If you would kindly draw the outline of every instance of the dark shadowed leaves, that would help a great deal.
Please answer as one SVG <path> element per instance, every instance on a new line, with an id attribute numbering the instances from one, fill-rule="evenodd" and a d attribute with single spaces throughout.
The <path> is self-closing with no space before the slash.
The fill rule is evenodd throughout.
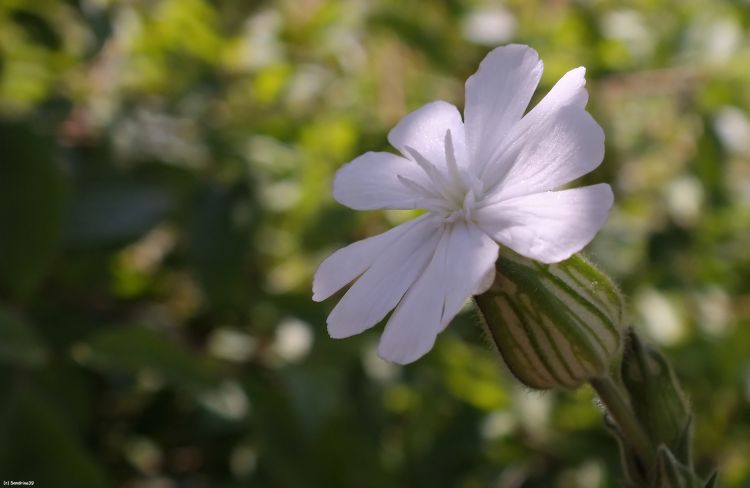
<path id="1" fill-rule="evenodd" d="M 66 181 L 61 168 L 54 158 L 54 142 L 52 138 L 39 135 L 30 126 L 0 123 L 0 146 L 2 153 L 0 160 L 0 286 L 15 296 L 24 297 L 31 293 L 40 283 L 57 251 L 61 235 L 66 201 Z"/>
<path id="2" fill-rule="evenodd" d="M 125 180 L 105 179 L 106 180 L 86 182 L 77 189 L 71 205 L 67 236 L 67 244 L 75 248 L 84 248 L 121 245 L 136 239 L 145 233 L 162 220 L 170 207 L 169 195 L 164 188 L 151 184 Z"/>
<path id="3" fill-rule="evenodd" d="M 3 404 L 3 414 L 0 423 L 0 476 L 5 480 L 25 480 L 34 481 L 36 486 L 52 486 L 62 488 L 71 488 L 86 487 L 95 488 L 112 486 L 106 475 L 95 461 L 91 451 L 85 447 L 83 441 L 52 403 L 49 402 L 28 386 L 17 389 L 7 403 Z"/>
<path id="4" fill-rule="evenodd" d="M 113 373 L 124 373 L 135 375 L 140 372 L 151 372 L 168 383 L 197 393 L 213 385 L 217 377 L 215 365 L 201 358 L 184 346 L 155 331 L 143 327 L 133 326 L 122 326 L 108 329 L 94 335 L 86 341 L 87 350 L 83 355 L 86 361 L 90 361 L 96 368 Z"/>
<path id="5" fill-rule="evenodd" d="M 204 290 L 213 302 L 226 305 L 234 300 L 245 300 L 239 288 L 243 285 L 241 281 L 245 274 L 247 247 L 250 236 L 250 226 L 253 215 L 244 187 L 239 186 L 231 188 L 215 185 L 204 188 L 198 195 L 194 203 L 193 217 L 189 229 L 188 258 Z"/>
<path id="6" fill-rule="evenodd" d="M 31 325 L 14 314 L 0 307 L 0 360 L 11 362 L 11 363 L 32 366 L 43 364 L 47 356 L 47 351 L 44 345 L 36 334 Z"/>

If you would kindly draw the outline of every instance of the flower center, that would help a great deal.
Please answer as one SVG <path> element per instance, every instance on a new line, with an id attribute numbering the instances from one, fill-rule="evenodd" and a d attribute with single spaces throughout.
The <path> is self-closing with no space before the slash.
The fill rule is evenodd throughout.
<path id="1" fill-rule="evenodd" d="M 464 220 L 469 221 L 471 220 L 471 213 L 472 213 L 471 209 L 465 209 L 463 208 L 446 215 L 439 215 L 442 219 L 444 223 L 451 223 Z"/>
<path id="2" fill-rule="evenodd" d="M 467 221 L 472 221 L 476 207 L 477 198 L 473 188 L 468 188 L 465 192 L 464 196 L 460 204 L 449 212 L 435 212 L 437 216 L 443 219 L 445 223 L 451 223 L 462 220 Z"/>

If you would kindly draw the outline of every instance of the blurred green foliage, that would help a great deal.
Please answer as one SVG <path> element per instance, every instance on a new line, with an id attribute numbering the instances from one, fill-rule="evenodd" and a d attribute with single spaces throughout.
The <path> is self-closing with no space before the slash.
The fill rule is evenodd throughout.
<path id="1" fill-rule="evenodd" d="M 687 390 L 697 417 L 697 456 L 702 472 L 719 465 L 725 487 L 750 487 L 750 63 L 750 2 L 743 0 L 507 0 L 445 0 L 428 2 L 411 0 L 1 0 L 0 5 L 0 475 L 3 480 L 36 480 L 37 486 L 220 487 L 610 487 L 621 479 L 616 450 L 592 405 L 592 392 L 533 394 L 519 388 L 485 346 L 472 311 L 459 316 L 425 359 L 401 369 L 376 358 L 377 329 L 346 341 L 329 340 L 323 324 L 334 301 L 312 303 L 309 281 L 318 262 L 335 248 L 386 229 L 409 217 L 399 212 L 353 212 L 331 201 L 330 184 L 335 169 L 363 151 L 387 149 L 386 133 L 401 116 L 429 100 L 444 99 L 462 106 L 464 81 L 491 47 L 508 42 L 528 43 L 538 50 L 547 67 L 536 100 L 569 68 L 587 66 L 591 110 L 607 132 L 607 157 L 589 182 L 609 181 L 617 193 L 617 208 L 587 253 L 619 281 L 630 300 L 633 323 L 665 350 Z"/>

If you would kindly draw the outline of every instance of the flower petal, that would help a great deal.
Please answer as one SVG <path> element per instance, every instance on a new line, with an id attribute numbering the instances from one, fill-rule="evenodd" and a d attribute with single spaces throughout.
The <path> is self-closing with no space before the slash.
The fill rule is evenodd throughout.
<path id="1" fill-rule="evenodd" d="M 450 130 L 457 161 L 459 165 L 465 165 L 467 160 L 464 125 L 459 110 L 453 105 L 444 101 L 436 101 L 427 104 L 405 116 L 388 134 L 388 141 L 406 157 L 411 159 L 412 156 L 406 147 L 414 149 L 426 159 L 441 168 L 446 167 L 445 144 L 446 131 Z"/>
<path id="2" fill-rule="evenodd" d="M 380 341 L 378 352 L 382 358 L 401 364 L 405 364 L 416 360 L 431 349 L 437 336 L 457 314 L 464 303 L 471 295 L 483 292 L 491 284 L 498 253 L 498 244 L 474 225 L 463 222 L 459 222 L 445 229 L 432 259 L 422 275 L 409 290 L 390 318 Z"/>
<path id="3" fill-rule="evenodd" d="M 440 227 L 431 219 L 423 219 L 387 247 L 367 271 L 359 277 L 330 314 L 327 320 L 329 335 L 334 338 L 342 338 L 357 334 L 377 324 L 396 306 L 408 289 L 423 272 L 433 255 L 440 238 Z"/>
<path id="4" fill-rule="evenodd" d="M 429 185 L 429 181 L 423 171 L 413 162 L 396 155 L 384 152 L 367 152 L 343 166 L 337 171 L 333 185 L 333 196 L 340 203 L 354 209 L 360 210 L 383 209 L 410 209 L 417 208 L 418 202 L 423 197 L 403 184 L 398 177 L 400 175 L 423 185 Z"/>
<path id="5" fill-rule="evenodd" d="M 478 209 L 475 214 L 479 226 L 496 240 L 524 256 L 546 263 L 558 262 L 568 258 L 589 243 L 606 221 L 613 202 L 613 194 L 608 184 L 598 184 L 586 187 L 541 193 L 518 197 Z"/>
<path id="6" fill-rule="evenodd" d="M 604 154 L 604 134 L 602 129 L 585 110 L 587 95 L 585 87 L 585 68 L 576 68 L 563 76 L 544 99 L 520 121 L 513 131 L 500 155 L 487 168 L 483 179 L 489 189 L 496 185 L 497 191 L 494 200 L 511 198 L 555 189 L 595 169 L 602 161 Z"/>
<path id="7" fill-rule="evenodd" d="M 367 270 L 383 252 L 428 217 L 424 216 L 405 223 L 378 235 L 356 242 L 336 251 L 322 262 L 315 273 L 313 281 L 313 300 L 318 301 L 324 300 L 352 281 Z"/>
<path id="8" fill-rule="evenodd" d="M 497 48 L 490 52 L 481 63 L 477 72 L 466 81 L 466 95 L 465 118 L 467 145 L 471 163 L 479 174 L 514 126 L 522 117 L 537 86 L 543 70 L 543 64 L 535 50 L 527 46 L 514 44 Z"/>

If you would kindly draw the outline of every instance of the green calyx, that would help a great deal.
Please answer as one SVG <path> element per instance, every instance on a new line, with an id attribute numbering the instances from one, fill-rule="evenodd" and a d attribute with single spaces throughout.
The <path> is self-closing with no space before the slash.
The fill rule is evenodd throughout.
<path id="1" fill-rule="evenodd" d="M 611 366 L 619 358 L 623 341 L 623 301 L 617 289 L 610 279 L 580 255 L 576 255 L 561 263 L 546 265 L 505 250 L 498 261 L 495 281 L 489 290 L 475 299 L 491 340 L 514 375 L 524 384 L 535 389 L 575 389 L 591 379 L 607 375 Z"/>
<path id="2" fill-rule="evenodd" d="M 505 250 L 498 261 L 495 279 L 489 290 L 474 298 L 491 341 L 512 373 L 524 384 L 535 389 L 574 389 L 588 382 L 598 396 L 605 413 L 605 423 L 619 444 L 626 486 L 636 488 L 715 488 L 717 481 L 716 473 L 704 480 L 696 473 L 692 460 L 692 415 L 686 398 L 669 363 L 660 352 L 644 343 L 632 329 L 626 330 L 623 299 L 612 281 L 584 258 L 577 255 L 557 264 L 545 265 Z"/>
<path id="3" fill-rule="evenodd" d="M 671 367 L 663 355 L 643 342 L 636 334 L 630 331 L 621 369 L 622 381 L 627 391 L 635 413 L 647 432 L 653 444 L 667 446 L 680 462 L 690 466 L 691 458 L 692 419 L 688 403 Z"/>
<path id="4" fill-rule="evenodd" d="M 628 333 L 620 370 L 623 388 L 626 392 L 633 412 L 653 446 L 657 447 L 655 463 L 644 463 L 628 446 L 620 430 L 613 429 L 619 441 L 623 458 L 628 461 L 624 463 L 631 486 L 643 486 L 663 488 L 709 488 L 714 487 L 718 476 L 714 473 L 706 482 L 695 472 L 692 457 L 693 419 L 688 402 L 670 364 L 660 352 L 646 344 L 631 328 Z"/>

